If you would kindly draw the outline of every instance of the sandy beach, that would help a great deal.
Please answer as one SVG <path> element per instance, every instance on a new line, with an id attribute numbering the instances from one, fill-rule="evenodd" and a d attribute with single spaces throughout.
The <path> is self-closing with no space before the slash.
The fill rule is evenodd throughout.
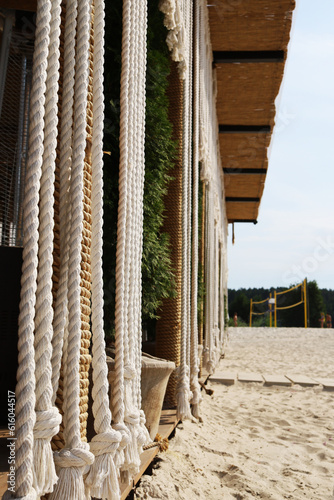
<path id="1" fill-rule="evenodd" d="M 201 408 L 202 424 L 186 421 L 179 425 L 167 451 L 159 454 L 151 475 L 144 475 L 134 495 L 135 499 L 171 499 L 236 500 L 257 498 L 272 500 L 293 499 L 334 500 L 334 392 L 323 390 L 323 386 L 305 387 L 295 384 L 290 387 L 266 386 L 261 383 L 244 383 L 237 381 L 234 385 L 227 386 L 210 380 L 207 386 L 215 391 L 212 397 L 204 393 Z M 230 328 L 225 358 L 221 360 L 215 372 L 228 371 L 235 373 L 250 372 L 271 375 L 297 374 L 315 378 L 334 378 L 334 330 L 308 329 Z"/>

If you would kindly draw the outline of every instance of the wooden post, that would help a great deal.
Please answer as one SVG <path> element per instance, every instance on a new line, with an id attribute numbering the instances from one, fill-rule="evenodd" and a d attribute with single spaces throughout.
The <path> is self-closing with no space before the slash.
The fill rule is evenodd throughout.
<path id="1" fill-rule="evenodd" d="M 270 322 L 270 327 L 272 327 L 272 306 L 271 302 L 272 294 L 271 292 L 269 295 L 269 306 Z"/>
<path id="2" fill-rule="evenodd" d="M 252 324 L 252 305 L 253 301 L 254 300 L 250 299 L 250 318 L 249 325 L 251 328 Z"/>
<path id="3" fill-rule="evenodd" d="M 304 288 L 304 313 L 305 327 L 306 329 L 308 325 L 307 324 L 307 280 L 305 277 L 303 286 Z"/>
<path id="4" fill-rule="evenodd" d="M 276 329 L 277 326 L 277 306 L 276 308 L 277 304 L 277 295 L 275 290 L 274 292 L 274 297 L 275 301 L 274 306 L 274 325 Z"/>

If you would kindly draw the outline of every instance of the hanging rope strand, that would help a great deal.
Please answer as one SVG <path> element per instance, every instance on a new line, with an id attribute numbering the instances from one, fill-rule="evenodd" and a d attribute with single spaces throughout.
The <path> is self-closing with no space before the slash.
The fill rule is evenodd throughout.
<path id="1" fill-rule="evenodd" d="M 72 157 L 72 140 L 73 118 L 74 88 L 75 62 L 75 48 L 77 13 L 77 0 L 67 0 L 66 7 L 66 16 L 64 38 L 64 64 L 61 121 L 60 150 L 60 160 L 59 164 L 60 174 L 60 189 L 59 208 L 60 230 L 60 275 L 56 301 L 54 321 L 54 336 L 52 342 L 53 346 L 52 363 L 53 404 L 56 400 L 59 379 L 64 338 L 64 331 L 67 318 L 67 297 L 68 275 L 69 242 L 70 224 L 70 207 L 69 192 Z M 64 363 L 64 370 L 67 365 Z"/>
<path id="2" fill-rule="evenodd" d="M 96 457 L 86 481 L 91 491 L 91 495 L 98 498 L 107 498 L 111 500 L 119 500 L 120 494 L 117 473 L 113 459 L 121 439 L 121 434 L 111 427 L 111 414 L 109 406 L 108 383 L 108 369 L 106 361 L 103 316 L 103 276 L 102 272 L 103 232 L 103 135 L 104 113 L 103 78 L 104 46 L 104 0 L 95 0 L 94 34 L 95 32 L 94 47 L 93 91 L 93 122 L 92 145 L 92 296 L 92 344 L 93 386 L 92 390 L 94 423 L 96 433 L 89 447 Z"/>
<path id="3" fill-rule="evenodd" d="M 199 366 L 198 365 L 198 324 L 197 320 L 198 316 L 197 309 L 198 281 L 198 193 L 199 177 L 198 173 L 199 155 L 199 61 L 200 39 L 199 25 L 200 15 L 200 4 L 196 1 L 195 6 L 194 33 L 194 77 L 193 130 L 193 214 L 192 221 L 193 225 L 192 230 L 193 233 L 192 242 L 191 305 L 191 344 L 190 387 L 193 394 L 192 402 L 192 412 L 195 417 L 199 419 L 199 404 L 201 399 L 200 388 L 198 381 Z"/>
<path id="4" fill-rule="evenodd" d="M 35 328 L 36 395 L 36 421 L 34 429 L 34 486 L 37 492 L 41 496 L 52 491 L 54 484 L 57 480 L 50 441 L 58 432 L 61 419 L 58 409 L 52 405 L 52 370 L 51 359 L 52 355 L 53 319 L 53 302 L 52 285 L 53 265 L 54 197 L 55 167 L 58 127 L 57 105 L 58 101 L 60 20 L 61 9 L 59 0 L 52 2 L 50 28 L 50 37 L 47 72 L 45 107 L 44 149 L 40 192 L 39 233 L 39 264 L 37 280 Z"/>
<path id="5" fill-rule="evenodd" d="M 90 452 L 87 443 L 81 442 L 80 423 L 80 376 L 79 372 L 81 337 L 80 277 L 81 265 L 81 244 L 83 228 L 83 169 L 85 157 L 86 135 L 86 120 L 88 81 L 88 68 L 90 21 L 90 0 L 81 0 L 78 4 L 75 87 L 73 146 L 73 157 L 70 195 L 71 199 L 71 225 L 68 280 L 68 308 L 69 312 L 68 325 L 67 366 L 63 385 L 67 387 L 66 400 L 64 400 L 64 413 L 66 413 L 66 426 L 64 430 L 66 449 L 55 454 L 56 463 L 59 469 L 59 479 L 51 496 L 51 500 L 67 498 L 78 500 L 84 499 L 86 495 L 83 479 L 83 474 L 94 461 L 94 455 Z"/>
<path id="6" fill-rule="evenodd" d="M 184 89 L 183 112 L 183 137 L 182 160 L 182 274 L 181 297 L 181 311 L 182 316 L 181 327 L 181 356 L 178 376 L 177 399 L 177 415 L 180 420 L 191 418 L 190 405 L 189 401 L 191 397 L 190 391 L 189 372 L 189 367 L 187 364 L 187 354 L 189 327 L 189 306 L 188 283 L 188 244 L 189 218 L 188 214 L 189 208 L 188 202 L 189 180 L 189 135 L 190 131 L 189 114 L 190 97 L 189 76 L 189 59 L 190 15 L 190 1 L 184 0 L 183 5 L 183 15 L 185 26 L 185 47 L 186 55 L 185 59 L 186 63 Z"/>
<path id="7" fill-rule="evenodd" d="M 141 408 L 141 369 L 142 361 L 141 357 L 142 345 L 142 320 L 141 316 L 142 308 L 142 266 L 141 266 L 143 250 L 143 224 L 144 210 L 143 206 L 145 171 L 145 128 L 146 106 L 146 76 L 147 54 L 147 49 L 146 45 L 148 14 L 147 2 L 139 2 L 141 10 L 140 15 L 140 25 L 142 28 L 140 40 L 140 56 L 139 67 L 141 71 L 139 94 L 140 102 L 139 104 L 141 124 L 140 129 L 140 135 L 138 133 L 140 158 L 141 178 L 141 183 L 140 190 L 141 196 L 138 211 L 138 221 L 137 225 L 138 231 L 138 248 L 139 252 L 138 261 L 140 264 L 137 269 L 138 291 L 136 296 L 137 300 L 136 306 L 138 313 L 136 317 L 137 319 L 136 331 L 138 332 L 137 339 L 137 362 L 136 366 L 137 380 L 136 388 L 137 406 L 140 411 L 140 418 L 141 432 L 139 438 L 139 444 L 141 447 L 151 441 L 148 431 L 145 425 L 146 419 L 144 412 Z"/>
<path id="8" fill-rule="evenodd" d="M 47 0 L 39 0 L 37 7 L 35 41 L 30 102 L 31 116 L 29 132 L 29 150 L 25 184 L 25 193 L 23 207 L 24 220 L 23 255 L 20 307 L 18 326 L 18 358 L 19 364 L 17 374 L 16 401 L 16 489 L 15 496 L 28 500 L 36 498 L 36 492 L 33 487 L 33 430 L 35 423 L 35 366 L 34 343 L 34 323 L 38 258 L 38 218 L 39 192 L 43 151 L 43 139 L 45 88 L 51 12 L 51 2 Z M 11 493 L 7 491 L 7 498 L 11 497 Z"/>
<path id="9" fill-rule="evenodd" d="M 115 378 L 112 395 L 114 428 L 121 431 L 122 435 L 122 439 L 115 458 L 116 465 L 119 469 L 124 462 L 124 448 L 130 441 L 129 431 L 124 424 L 124 355 L 126 312 L 125 308 L 126 294 L 127 294 L 125 270 L 126 240 L 128 173 L 129 156 L 128 143 L 129 105 L 128 99 L 130 64 L 131 0 L 123 0 L 123 7 L 122 36 L 122 60 L 121 83 L 120 106 L 120 153 L 119 176 L 119 196 L 117 230 L 116 269 L 115 338 Z"/>

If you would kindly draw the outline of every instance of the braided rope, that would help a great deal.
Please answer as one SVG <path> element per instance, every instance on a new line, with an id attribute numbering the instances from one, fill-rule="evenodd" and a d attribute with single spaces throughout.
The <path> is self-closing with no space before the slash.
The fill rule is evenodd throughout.
<path id="1" fill-rule="evenodd" d="M 70 223 L 70 204 L 69 193 L 72 158 L 72 142 L 75 60 L 75 49 L 77 14 L 77 0 L 67 0 L 64 36 L 64 54 L 62 92 L 62 104 L 60 122 L 60 157 L 59 161 L 60 179 L 59 212 L 60 225 L 59 229 L 60 247 L 60 274 L 56 300 L 54 320 L 54 335 L 52 341 L 53 350 L 52 357 L 52 370 L 53 402 L 59 404 L 57 393 L 59 383 L 62 357 L 62 351 L 66 354 L 65 341 L 67 334 L 66 324 L 68 317 L 67 302 L 69 245 Z M 57 448 L 64 447 L 63 432 L 54 443 Z M 63 426 L 66 427 L 66 414 L 63 418 Z M 66 393 L 66 386 L 63 386 L 63 398 Z M 63 363 L 64 369 L 67 364 L 64 357 Z"/>
<path id="2" fill-rule="evenodd" d="M 16 392 L 17 401 L 16 408 L 16 489 L 15 496 L 29 500 L 36 497 L 36 492 L 33 487 L 33 430 L 36 418 L 35 411 L 35 367 L 34 344 L 34 323 L 38 258 L 38 213 L 39 195 L 43 150 L 43 139 L 45 88 L 51 12 L 51 2 L 47 0 L 39 0 L 37 11 L 31 94 L 30 101 L 31 117 L 29 133 L 29 150 L 25 184 L 25 193 L 23 207 L 24 218 L 23 257 L 19 322 L 18 333 L 18 357 L 19 361 Z M 11 494 L 8 490 L 6 497 L 10 498 Z"/>
<path id="3" fill-rule="evenodd" d="M 168 192 L 164 197 L 165 213 L 163 231 L 169 234 L 171 250 L 171 258 L 175 280 L 177 296 L 172 299 L 164 299 L 158 313 L 159 317 L 156 330 L 156 353 L 158 357 L 174 361 L 177 367 L 180 363 L 181 339 L 181 291 L 182 259 L 182 135 L 182 109 L 184 81 L 180 80 L 176 62 L 172 62 L 170 75 L 168 77 L 168 85 L 167 94 L 169 102 L 169 108 L 168 115 L 173 127 L 173 138 L 178 145 L 175 164 L 171 173 L 172 179 L 168 186 Z M 166 393 L 166 402 L 171 406 L 176 406 L 176 375 L 174 371 L 169 378 Z"/>
<path id="4" fill-rule="evenodd" d="M 177 402 L 177 418 L 183 420 L 191 417 L 190 406 L 189 402 L 191 398 L 189 375 L 189 365 L 187 365 L 187 355 L 189 343 L 189 304 L 189 266 L 188 239 L 190 230 L 189 223 L 189 196 L 190 186 L 189 182 L 190 170 L 189 160 L 191 156 L 189 136 L 191 135 L 191 130 L 189 112 L 191 99 L 190 92 L 190 72 L 189 70 L 191 18 L 191 6 L 189 0 L 184 0 L 182 13 L 185 25 L 185 44 L 186 58 L 187 64 L 184 76 L 185 81 L 184 90 L 183 113 L 183 139 L 182 162 L 182 276 L 181 299 L 181 354 L 180 365 L 178 369 Z"/>
<path id="5" fill-rule="evenodd" d="M 134 123 L 138 124 L 137 108 L 134 104 L 136 95 L 138 95 L 138 28 L 137 24 L 138 16 L 138 2 L 133 2 L 131 6 L 130 25 L 130 59 L 129 63 L 131 70 L 128 76 L 128 88 L 129 116 L 128 128 L 126 132 L 128 139 L 129 156 L 127 196 L 127 212 L 126 237 L 127 245 L 125 257 L 125 287 L 126 291 L 124 307 L 125 313 L 125 329 L 123 333 L 125 337 L 124 352 L 125 377 L 124 384 L 124 421 L 129 431 L 130 441 L 124 450 L 124 462 L 121 468 L 121 478 L 123 482 L 129 482 L 132 475 L 139 470 L 140 461 L 136 439 L 139 422 L 139 417 L 136 413 L 133 398 L 133 385 L 136 375 L 134 363 L 134 346 L 135 338 L 134 323 L 135 319 L 134 314 L 134 294 L 136 275 L 136 263 L 135 220 L 138 209 L 136 195 L 136 177 L 138 166 L 138 157 L 137 138 L 133 133 Z"/>
<path id="6" fill-rule="evenodd" d="M 83 480 L 83 474 L 89 465 L 93 464 L 94 456 L 88 449 L 88 445 L 81 442 L 80 423 L 80 375 L 79 370 L 81 338 L 80 276 L 81 270 L 81 243 L 83 227 L 83 169 L 85 158 L 86 130 L 86 112 L 87 106 L 89 39 L 90 23 L 90 0 L 81 0 L 78 4 L 76 55 L 75 85 L 73 145 L 73 155 L 70 190 L 71 206 L 71 220 L 70 237 L 71 245 L 69 251 L 68 274 L 68 332 L 65 370 L 64 375 L 64 386 L 66 390 L 66 399 L 64 396 L 64 413 L 66 417 L 66 425 L 64 431 L 66 448 L 55 454 L 55 458 L 59 479 L 50 499 L 71 498 L 85 498 L 85 488 Z"/>
<path id="7" fill-rule="evenodd" d="M 188 278 L 187 289 L 188 326 L 187 345 L 187 365 L 190 371 L 191 347 L 191 292 L 192 270 L 191 258 L 192 256 L 192 167 L 192 140 L 193 136 L 192 131 L 193 119 L 192 115 L 193 107 L 193 87 L 192 83 L 193 77 L 193 7 L 189 6 L 187 14 L 188 36 L 188 86 L 189 88 L 188 93 L 189 99 L 187 116 L 188 120 L 188 135 L 187 139 L 188 143 L 187 150 L 188 156 L 187 160 L 188 174 L 188 192 L 187 199 L 188 203 L 187 210 L 188 219 L 187 223 L 188 227 L 187 236 L 187 274 Z"/>
<path id="8" fill-rule="evenodd" d="M 59 430 L 61 418 L 57 408 L 52 405 L 52 367 L 51 363 L 53 330 L 52 326 L 53 318 L 53 300 L 52 287 L 53 265 L 53 239 L 54 217 L 53 202 L 55 178 L 55 166 L 57 142 L 58 118 L 57 114 L 59 67 L 59 46 L 61 13 L 60 0 L 52 2 L 50 26 L 50 37 L 47 72 L 45 105 L 44 149 L 40 190 L 39 235 L 39 264 L 37 280 L 35 327 L 36 396 L 36 421 L 34 429 L 34 486 L 39 496 L 51 492 L 54 484 L 57 480 L 50 441 Z"/>
<path id="9" fill-rule="evenodd" d="M 140 380 L 141 362 L 140 358 L 141 346 L 141 303 L 138 297 L 141 289 L 142 224 L 144 173 L 145 86 L 146 52 L 147 2 L 125 0 L 123 7 L 122 64 L 121 85 L 120 153 L 119 195 L 116 265 L 116 298 L 115 381 L 112 400 L 115 429 L 121 430 L 124 443 L 119 448 L 120 452 L 116 456 L 116 466 L 121 469 L 121 481 L 128 481 L 132 475 L 138 472 L 140 464 L 139 453 L 144 440 L 139 437 L 141 426 L 139 399 L 137 393 Z"/>
<path id="10" fill-rule="evenodd" d="M 113 459 L 121 439 L 121 434 L 111 427 L 111 413 L 109 405 L 108 388 L 108 372 L 105 347 L 103 317 L 103 279 L 102 270 L 103 216 L 103 153 L 102 149 L 103 139 L 104 106 L 103 85 L 104 35 L 104 0 L 95 0 L 95 18 L 94 29 L 95 33 L 94 48 L 93 97 L 92 165 L 92 319 L 93 347 L 92 345 L 93 387 L 92 391 L 94 422 L 96 433 L 89 446 L 96 458 L 85 481 L 91 491 L 91 495 L 98 498 L 107 498 L 111 500 L 117 500 L 120 495 L 117 473 Z"/>
<path id="11" fill-rule="evenodd" d="M 199 405 L 201 397 L 198 379 L 199 368 L 198 363 L 198 322 L 197 305 L 198 283 L 198 199 L 199 177 L 198 167 L 199 159 L 199 70 L 200 28 L 199 23 L 200 17 L 200 11 L 199 2 L 195 3 L 194 36 L 194 77 L 193 130 L 193 206 L 192 231 L 193 235 L 192 242 L 192 262 L 191 285 L 191 352 L 190 375 L 190 386 L 193 396 L 191 401 L 192 405 L 192 412 L 195 417 L 199 419 Z"/>
<path id="12" fill-rule="evenodd" d="M 138 135 L 139 143 L 139 149 L 141 156 L 140 161 L 142 173 L 141 177 L 142 183 L 140 190 L 142 194 L 138 211 L 139 219 L 137 226 L 139 230 L 139 242 L 138 246 L 139 252 L 138 260 L 141 264 L 143 251 L 143 236 L 144 206 L 144 191 L 145 169 L 145 128 L 146 106 L 146 71 L 142 71 L 140 80 L 141 86 L 139 90 L 139 95 L 141 99 L 140 106 L 140 116 L 142 121 L 140 129 L 140 135 Z M 146 417 L 142 409 L 141 382 L 141 377 L 137 376 L 141 373 L 142 358 L 141 360 L 142 344 L 142 326 L 141 321 L 142 299 L 142 282 L 141 265 L 138 268 L 138 282 L 137 307 L 139 314 L 137 317 L 138 344 L 137 349 L 137 364 L 136 368 L 137 378 L 137 386 L 134 388 L 137 395 L 137 405 L 140 410 L 140 424 L 141 428 L 140 437 L 140 446 L 144 445 L 151 441 L 149 433 L 146 426 Z M 146 42 L 148 15 L 147 4 L 143 2 L 140 4 L 142 9 L 140 19 L 140 24 L 143 28 L 143 35 L 140 40 L 141 44 L 141 60 L 138 67 L 146 67 L 147 49 Z"/>
<path id="13" fill-rule="evenodd" d="M 126 315 L 124 308 L 126 297 L 125 266 L 126 234 L 127 208 L 128 170 L 129 155 L 128 146 L 127 135 L 129 112 L 129 105 L 127 97 L 129 84 L 128 77 L 130 70 L 130 12 L 131 4 L 130 0 L 124 0 L 123 5 L 122 50 L 121 90 L 120 99 L 120 153 L 119 176 L 119 197 L 117 227 L 116 273 L 115 316 L 115 379 L 112 390 L 112 401 L 114 429 L 121 431 L 122 439 L 115 457 L 115 464 L 118 469 L 124 462 L 124 448 L 130 441 L 130 436 L 129 432 L 124 424 L 124 415 L 125 411 L 124 402 L 124 354 Z"/>

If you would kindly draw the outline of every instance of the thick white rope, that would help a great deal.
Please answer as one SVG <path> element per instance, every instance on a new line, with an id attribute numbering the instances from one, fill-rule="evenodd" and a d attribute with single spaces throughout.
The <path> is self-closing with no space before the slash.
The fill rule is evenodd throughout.
<path id="1" fill-rule="evenodd" d="M 146 70 L 142 72 L 141 87 L 139 94 L 141 99 L 141 119 L 142 121 L 139 150 L 141 154 L 140 160 L 142 172 L 142 183 L 141 190 L 142 196 L 138 213 L 140 217 L 137 228 L 140 228 L 140 237 L 138 246 L 140 250 L 139 262 L 142 263 L 143 243 L 143 237 L 144 197 L 145 163 L 145 138 L 146 116 Z M 137 374 L 141 374 L 142 362 L 142 321 L 141 317 L 142 305 L 142 266 L 138 266 L 138 300 L 137 307 L 140 312 L 140 316 L 138 316 L 138 341 Z M 138 400 L 137 403 L 140 410 L 140 420 L 141 432 L 139 437 L 141 446 L 146 445 L 151 441 L 149 433 L 146 426 L 146 417 L 142 408 L 141 377 L 138 377 L 136 391 Z M 147 63 L 147 43 L 146 39 L 147 35 L 148 13 L 147 3 L 142 3 L 141 26 L 143 26 L 143 35 L 141 38 L 141 58 L 140 67 L 146 67 Z"/>
<path id="2" fill-rule="evenodd" d="M 127 131 L 128 129 L 129 110 L 128 95 L 130 64 L 130 30 L 131 0 L 123 0 L 123 7 L 122 36 L 122 59 L 121 82 L 120 105 L 120 153 L 119 176 L 119 193 L 117 235 L 116 264 L 116 286 L 115 309 L 115 379 L 112 390 L 112 397 L 114 428 L 121 432 L 122 439 L 115 457 L 115 464 L 118 469 L 124 464 L 124 448 L 130 441 L 130 434 L 124 423 L 124 354 L 126 315 L 124 307 L 126 296 L 125 264 L 126 240 L 127 205 L 128 171 L 129 156 Z"/>
<path id="3" fill-rule="evenodd" d="M 191 3 L 188 8 L 187 17 L 188 49 L 188 78 L 187 80 L 189 101 L 187 113 L 188 123 L 188 145 L 187 150 L 188 156 L 187 160 L 188 174 L 188 188 L 187 201 L 188 199 L 187 213 L 188 219 L 187 224 L 188 228 L 187 237 L 187 278 L 188 276 L 187 289 L 188 329 L 187 334 L 187 366 L 189 370 L 189 377 L 190 375 L 191 349 L 191 302 L 192 262 L 192 163 L 193 115 L 193 35 L 193 7 Z"/>
<path id="4" fill-rule="evenodd" d="M 103 234 L 103 135 L 104 113 L 103 78 L 104 48 L 104 0 L 95 0 L 94 35 L 93 97 L 92 164 L 92 250 L 91 254 L 92 274 L 92 353 L 93 385 L 92 389 L 94 424 L 96 433 L 90 444 L 90 450 L 95 454 L 95 460 L 85 481 L 89 488 L 92 496 L 112 500 L 119 500 L 120 492 L 116 468 L 114 462 L 114 457 L 121 439 L 121 433 L 111 428 L 111 415 L 108 391 L 108 369 L 106 361 L 103 316 L 103 276 L 102 272 Z"/>
<path id="5" fill-rule="evenodd" d="M 37 9 L 34 56 L 33 60 L 32 83 L 30 102 L 31 115 L 29 134 L 29 150 L 25 184 L 25 192 L 23 208 L 24 220 L 23 253 L 23 260 L 21 286 L 20 311 L 18 325 L 18 363 L 16 394 L 16 461 L 15 465 L 16 487 L 14 496 L 8 489 L 4 498 L 20 498 L 24 500 L 31 500 L 36 498 L 36 492 L 33 486 L 33 429 L 36 421 L 35 408 L 35 364 L 34 341 L 34 323 L 36 296 L 38 259 L 39 193 L 42 164 L 43 148 L 43 139 L 45 88 L 47 73 L 47 62 L 49 39 L 51 2 L 47 0 L 39 0 Z"/>
<path id="6" fill-rule="evenodd" d="M 134 222 L 134 227 L 137 233 L 136 238 L 137 258 L 135 294 L 135 329 L 137 344 L 135 348 L 135 367 L 136 377 L 133 384 L 133 394 L 134 402 L 139 412 L 139 418 L 138 441 L 139 451 L 142 452 L 142 447 L 151 441 L 146 425 L 146 418 L 144 412 L 141 408 L 142 404 L 141 391 L 142 349 L 142 320 L 141 316 L 142 306 L 142 268 L 141 264 L 142 260 L 143 240 L 143 203 L 145 171 L 145 128 L 146 106 L 146 72 L 147 46 L 146 48 L 147 20 L 148 15 L 147 8 L 147 2 L 139 2 L 137 6 L 141 9 L 138 14 L 139 22 L 141 29 L 139 40 L 139 56 L 137 60 L 139 74 L 138 83 L 138 104 L 136 107 L 139 124 L 139 130 L 136 136 L 137 140 L 138 162 L 141 183 L 138 187 L 138 195 L 136 199 L 138 203 L 138 207 L 136 210 L 137 218 Z"/>
<path id="7" fill-rule="evenodd" d="M 122 470 L 122 480 L 128 481 L 131 475 L 137 472 L 140 465 L 138 435 L 140 427 L 140 415 L 134 388 L 138 385 L 139 374 L 135 367 L 138 365 L 139 331 L 141 323 L 137 296 L 141 262 L 141 245 L 138 245 L 138 232 L 143 230 L 135 223 L 142 196 L 144 170 L 140 168 L 140 159 L 144 159 L 144 153 L 140 150 L 142 138 L 145 117 L 138 117 L 141 101 L 145 100 L 141 94 L 145 88 L 146 54 L 146 21 L 142 22 L 147 8 L 146 2 L 133 2 L 125 1 L 123 5 L 122 67 L 121 84 L 120 162 L 118 228 L 116 266 L 116 347 L 115 366 L 116 378 L 113 394 L 114 420 L 127 439 L 123 457 L 119 456 L 117 464 Z M 140 53 L 140 47 L 145 50 L 145 58 Z M 125 381 L 120 380 L 125 375 Z M 138 63 L 141 59 L 144 63 Z"/>
<path id="8" fill-rule="evenodd" d="M 125 273 L 125 300 L 123 306 L 125 312 L 124 346 L 124 421 L 129 431 L 130 441 L 124 450 L 124 462 L 121 467 L 121 480 L 128 483 L 133 475 L 137 473 L 140 465 L 140 461 L 137 443 L 137 438 L 139 423 L 139 417 L 136 413 L 133 400 L 133 385 L 136 374 L 134 363 L 134 307 L 136 256 L 134 219 L 136 212 L 136 180 L 138 157 L 137 141 L 133 129 L 138 126 L 137 116 L 136 97 L 138 93 L 138 69 L 137 65 L 138 55 L 138 3 L 133 1 L 130 8 L 129 29 L 130 41 L 129 39 L 130 57 L 129 63 L 131 70 L 128 74 L 128 109 L 129 115 L 128 119 L 127 138 L 129 154 L 126 207 L 127 215 L 126 226 Z"/>
<path id="9" fill-rule="evenodd" d="M 60 225 L 59 229 L 60 249 L 60 274 L 56 300 L 54 322 L 54 336 L 52 342 L 53 345 L 52 366 L 53 404 L 55 403 L 57 395 L 62 357 L 65 327 L 68 315 L 67 306 L 68 270 L 69 246 L 70 220 L 70 206 L 69 193 L 72 158 L 72 141 L 73 117 L 75 61 L 76 24 L 77 22 L 77 0 L 67 0 L 66 5 L 66 14 L 64 36 L 64 58 L 63 81 L 60 138 L 60 160 L 59 164 L 60 176 L 59 213 Z"/>
<path id="10" fill-rule="evenodd" d="M 193 235 L 192 242 L 192 276 L 191 299 L 191 352 L 190 375 L 190 386 L 193 396 L 191 401 L 192 405 L 192 413 L 196 418 L 200 418 L 199 409 L 199 405 L 201 398 L 200 386 L 198 380 L 199 367 L 198 362 L 198 316 L 197 305 L 198 283 L 198 200 L 199 178 L 199 170 L 198 168 L 199 160 L 199 66 L 200 34 L 200 6 L 198 1 L 195 5 L 194 34 L 194 82 L 193 125 L 193 204 L 192 231 Z"/>
<path id="11" fill-rule="evenodd" d="M 138 397 L 138 386 L 140 386 L 141 374 L 141 283 L 142 236 L 143 226 L 143 196 L 145 167 L 144 162 L 145 106 L 146 41 L 147 3 L 135 1 L 132 6 L 130 47 L 131 45 L 131 72 L 129 76 L 129 121 L 128 138 L 130 163 L 129 167 L 128 190 L 128 201 L 127 210 L 129 214 L 127 228 L 127 237 L 126 274 L 128 301 L 126 302 L 128 323 L 128 341 L 124 350 L 125 374 L 125 411 L 124 420 L 131 434 L 131 441 L 124 450 L 125 456 L 121 479 L 126 482 L 139 471 L 142 446 L 148 441 L 148 434 L 143 428 L 144 416 L 140 409 L 140 401 Z"/>
<path id="12" fill-rule="evenodd" d="M 51 438 L 58 433 L 61 416 L 57 408 L 53 405 L 52 398 L 53 394 L 52 385 L 52 367 L 51 363 L 52 351 L 53 323 L 53 300 L 52 287 L 53 263 L 54 211 L 53 207 L 55 174 L 55 167 L 58 127 L 57 105 L 58 100 L 59 60 L 60 51 L 59 51 L 61 11 L 60 0 L 52 2 L 50 28 L 50 37 L 47 72 L 45 106 L 44 149 L 40 192 L 39 235 L 39 262 L 36 297 L 35 332 L 36 393 L 36 422 L 34 428 L 34 486 L 37 492 L 41 496 L 52 491 L 57 479 L 51 446 Z"/>
<path id="13" fill-rule="evenodd" d="M 191 418 L 190 403 L 191 398 L 189 365 L 187 364 L 188 352 L 190 353 L 189 345 L 190 321 L 189 300 L 190 296 L 188 291 L 189 287 L 189 257 L 188 248 L 190 227 L 189 226 L 189 187 L 190 166 L 189 159 L 191 158 L 190 145 L 191 130 L 189 112 L 191 103 L 190 88 L 190 74 L 189 65 L 186 64 L 186 70 L 184 76 L 183 117 L 182 171 L 182 265 L 181 288 L 181 348 L 180 365 L 178 369 L 177 396 L 177 418 L 182 420 Z M 183 0 L 183 7 L 182 12 L 185 25 L 184 33 L 185 37 L 184 45 L 186 54 L 185 59 L 189 64 L 190 56 L 191 23 L 192 7 L 190 0 Z"/>
<path id="14" fill-rule="evenodd" d="M 210 36 L 208 13 L 206 2 L 201 0 L 201 18 L 200 23 L 201 27 L 200 60 L 200 134 L 200 146 L 201 178 L 208 186 L 207 190 L 206 237 L 205 247 L 206 251 L 206 266 L 205 273 L 206 295 L 206 304 L 205 313 L 206 321 L 204 359 L 204 364 L 209 373 L 213 373 L 220 356 L 222 343 L 221 322 L 219 318 L 219 307 L 221 303 L 220 295 L 224 294 L 224 289 L 220 286 L 219 269 L 220 265 L 219 252 L 219 242 L 221 235 L 225 235 L 227 230 L 226 215 L 223 194 L 223 177 L 221 165 L 218 136 L 218 124 L 216 112 L 216 94 L 217 88 L 216 84 L 215 73 L 212 69 L 212 52 Z"/>
<path id="15" fill-rule="evenodd" d="M 132 382 L 133 398 L 133 402 L 138 421 L 137 432 L 137 446 L 141 454 L 143 445 L 151 441 L 145 424 L 146 419 L 144 413 L 141 409 L 141 364 L 142 324 L 141 315 L 142 305 L 141 301 L 142 291 L 142 278 L 141 269 L 143 238 L 143 203 L 145 168 L 145 124 L 146 102 L 146 43 L 147 21 L 147 2 L 137 2 L 137 12 L 135 17 L 138 21 L 136 30 L 137 36 L 135 44 L 138 45 L 138 54 L 134 63 L 137 75 L 136 82 L 136 93 L 138 101 L 135 107 L 135 119 L 138 124 L 138 129 L 135 135 L 135 142 L 136 163 L 138 172 L 135 178 L 133 188 L 135 192 L 134 198 L 136 207 L 133 220 L 135 260 L 133 302 L 134 313 L 133 314 L 134 326 L 133 364 L 135 371 L 135 376 Z"/>
<path id="16" fill-rule="evenodd" d="M 185 78 L 187 67 L 187 44 L 186 40 L 187 36 L 185 24 L 186 22 L 184 15 L 184 11 L 183 0 L 160 0 L 159 5 L 160 11 L 164 13 L 164 23 L 168 31 L 166 42 L 171 53 L 172 60 L 179 63 L 178 68 L 181 80 Z"/>
<path id="17" fill-rule="evenodd" d="M 52 500 L 68 498 L 80 500 L 87 498 L 83 477 L 94 460 L 94 456 L 89 450 L 89 446 L 81 441 L 80 428 L 80 376 L 79 372 L 81 337 L 80 274 L 81 268 L 81 244 L 83 225 L 83 170 L 85 157 L 86 137 L 86 117 L 89 67 L 90 5 L 89 0 L 80 0 L 78 6 L 75 87 L 73 144 L 73 159 L 70 191 L 71 201 L 71 223 L 68 280 L 68 336 L 66 369 L 64 375 L 64 386 L 67 387 L 66 398 L 64 402 L 64 414 L 66 414 L 66 426 L 64 430 L 65 448 L 54 455 L 59 479 L 51 496 Z"/>

